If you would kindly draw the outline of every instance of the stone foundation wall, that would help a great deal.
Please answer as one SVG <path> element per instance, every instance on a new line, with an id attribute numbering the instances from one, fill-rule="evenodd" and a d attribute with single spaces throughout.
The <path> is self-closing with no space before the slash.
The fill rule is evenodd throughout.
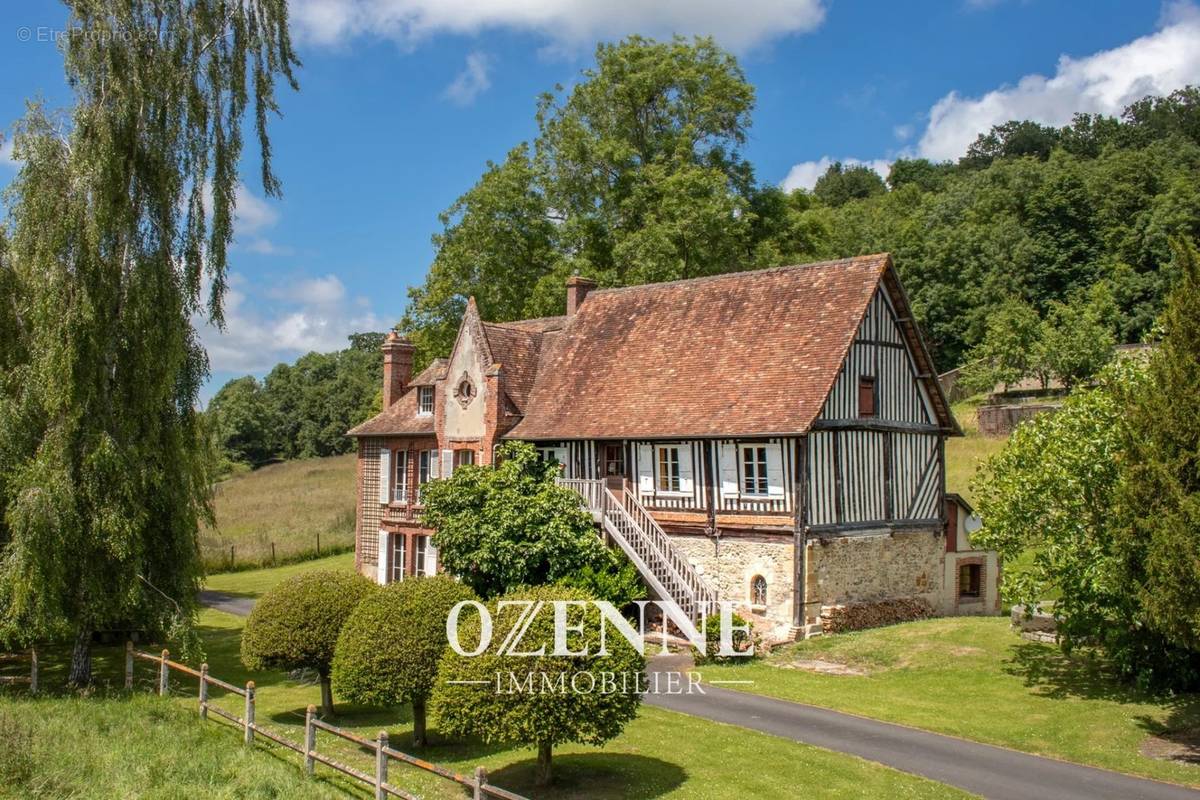
<path id="1" fill-rule="evenodd" d="M 726 536 L 716 539 L 695 535 L 671 535 L 672 542 L 718 590 L 719 599 L 734 602 L 742 614 L 750 617 L 762 634 L 769 639 L 783 639 L 789 635 L 792 624 L 792 599 L 794 567 L 794 544 L 790 536 L 750 535 Z M 751 606 L 751 581 L 760 574 L 767 582 L 767 602 L 765 606 Z"/>
<path id="2" fill-rule="evenodd" d="M 831 605 L 865 603 L 902 598 L 921 598 L 936 610 L 942 606 L 943 558 L 945 542 L 934 530 L 827 539 L 812 541 L 809 547 L 809 592 L 810 610 L 817 605 Z"/>

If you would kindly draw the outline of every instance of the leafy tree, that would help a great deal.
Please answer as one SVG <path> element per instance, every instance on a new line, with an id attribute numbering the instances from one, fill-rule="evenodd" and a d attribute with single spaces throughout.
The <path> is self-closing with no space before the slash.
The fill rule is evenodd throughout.
<path id="1" fill-rule="evenodd" d="M 434 539 L 442 566 L 486 599 L 518 587 L 551 583 L 576 574 L 586 566 L 598 570 L 612 568 L 611 556 L 596 534 L 593 519 L 573 492 L 554 483 L 558 465 L 540 460 L 535 449 L 527 443 L 505 443 L 499 453 L 499 463 L 494 467 L 459 467 L 449 479 L 434 481 L 423 487 L 423 522 L 437 532 Z"/>
<path id="2" fill-rule="evenodd" d="M 1041 358 L 1048 372 L 1059 380 L 1069 389 L 1095 375 L 1112 358 L 1114 351 L 1114 338 L 1110 328 L 1105 322 L 1106 309 L 1111 307 L 1111 296 L 1103 290 L 1103 284 L 1096 284 L 1102 290 L 1094 293 L 1091 299 L 1079 298 L 1068 304 L 1053 302 L 1042 325 L 1040 348 Z"/>
<path id="3" fill-rule="evenodd" d="M 898 159 L 891 164 L 886 184 L 894 191 L 903 186 L 914 185 L 925 191 L 940 191 L 955 168 L 951 162 L 934 163 L 922 158 L 917 159 Z"/>
<path id="4" fill-rule="evenodd" d="M 499 654 L 497 645 L 519 620 L 524 606 L 488 604 L 494 625 L 492 645 L 478 656 L 463 656 L 448 648 L 442 659 L 432 705 L 439 729 L 448 734 L 479 737 L 488 742 L 528 743 L 538 747 L 536 783 L 542 786 L 551 783 L 553 747 L 570 742 L 601 745 L 619 735 L 625 725 L 635 717 L 641 697 L 637 684 L 645 668 L 645 658 L 621 636 L 610 629 L 605 637 L 606 654 L 600 655 L 601 614 L 585 592 L 559 587 L 539 587 L 509 594 L 500 599 L 544 603 L 525 629 L 520 644 L 521 652 L 535 652 L 544 647 L 544 655 L 516 656 Z M 553 656 L 555 644 L 553 601 L 568 601 L 566 648 L 584 655 Z M 462 613 L 459 625 L 459 640 L 465 652 L 471 652 L 481 640 L 480 615 Z"/>
<path id="5" fill-rule="evenodd" d="M 971 352 L 961 379 L 964 385 L 974 391 L 990 391 L 998 384 L 1006 388 L 1033 374 L 1039 374 L 1044 388 L 1047 376 L 1040 372 L 1039 355 L 1042 349 L 1042 329 L 1036 311 L 1026 303 L 1014 300 L 1004 304 L 989 319 L 986 336 L 981 344 Z"/>
<path id="6" fill-rule="evenodd" d="M 208 514 L 208 452 L 194 407 L 208 367 L 191 319 L 205 312 L 220 324 L 244 117 L 251 106 L 261 154 L 261 182 L 267 195 L 278 195 L 281 187 L 272 170 L 267 125 L 279 76 L 295 86 L 286 5 L 278 0 L 151 2 L 147 0 L 69 0 L 67 27 L 90 33 L 64 39 L 66 79 L 75 99 L 70 116 L 54 116 L 35 104 L 18 127 L 14 152 L 23 165 L 8 190 L 10 238 L 0 281 L 0 306 L 16 325 L 6 333 L 0 392 L 0 632 L 5 639 L 74 638 L 70 682 L 90 683 L 93 631 L 118 624 L 184 633 L 191 625 L 200 570 L 197 523 Z"/>
<path id="7" fill-rule="evenodd" d="M 1011 121 L 994 127 L 987 134 L 980 134 L 958 164 L 969 169 L 987 168 L 995 159 L 1027 156 L 1046 160 L 1059 141 L 1061 135 L 1058 129 L 1031 121 Z"/>
<path id="8" fill-rule="evenodd" d="M 353 702 L 381 707 L 389 707 L 411 702 L 414 723 L 413 742 L 417 748 L 426 745 L 426 704 L 435 686 L 439 662 L 447 645 L 447 620 L 453 607 L 459 602 L 478 599 L 469 588 L 447 576 L 408 579 L 394 583 L 368 597 L 356 607 L 339 636 L 332 666 L 332 682 L 339 694 Z"/>
<path id="9" fill-rule="evenodd" d="M 824 204 L 833 207 L 841 206 L 853 199 L 861 199 L 885 193 L 886 189 L 883 179 L 871 168 L 863 165 L 845 166 L 840 162 L 835 162 L 828 167 L 826 171 L 817 181 L 813 189 L 814 196 Z"/>
<path id="10" fill-rule="evenodd" d="M 557 585 L 578 589 L 598 599 L 609 602 L 619 609 L 629 606 L 636 601 L 644 599 L 647 593 L 645 585 L 635 566 L 623 557 L 618 557 L 614 550 L 608 550 L 612 557 L 612 563 L 602 568 L 586 565 L 577 571 L 558 580 Z"/>
<path id="11" fill-rule="evenodd" d="M 1017 427 L 1004 449 L 983 464 L 973 484 L 983 528 L 973 536 L 981 547 L 997 550 L 1003 561 L 1013 563 L 1029 552 L 1034 555 L 1029 568 L 1006 570 L 1003 588 L 1006 599 L 1033 608 L 1054 588 L 1061 593 L 1054 609 L 1066 647 L 1073 647 L 1079 640 L 1134 628 L 1139 614 L 1137 598 L 1123 579 L 1121 557 L 1115 545 L 1114 497 L 1120 480 L 1126 427 L 1125 397 L 1138 391 L 1143 379 L 1137 364 L 1124 360 L 1101 375 L 1098 388 L 1075 390 L 1057 413 L 1037 417 Z"/>
<path id="12" fill-rule="evenodd" d="M 218 448 L 230 460 L 257 466 L 269 461 L 278 451 L 279 444 L 274 437 L 278 422 L 272 418 L 271 410 L 266 401 L 261 384 L 250 375 L 227 382 L 214 396 L 207 409 Z"/>
<path id="13" fill-rule="evenodd" d="M 277 584 L 258 600 L 243 629 L 241 640 L 241 661 L 252 671 L 266 668 L 313 669 L 319 676 L 322 695 L 322 714 L 332 717 L 333 707 L 330 677 L 339 635 L 355 608 L 375 591 L 376 585 L 365 577 L 351 572 L 328 570 L 314 570 L 296 575 Z"/>
<path id="14" fill-rule="evenodd" d="M 1119 500 L 1126 521 L 1117 543 L 1124 562 L 1125 588 L 1142 604 L 1149 625 L 1164 635 L 1173 645 L 1200 653 L 1200 414 L 1196 402 L 1200 394 L 1200 257 L 1192 244 L 1176 243 L 1176 265 L 1182 277 L 1170 296 L 1162 320 L 1162 338 L 1149 360 L 1144 390 L 1130 396 L 1123 428 L 1126 469 Z"/>

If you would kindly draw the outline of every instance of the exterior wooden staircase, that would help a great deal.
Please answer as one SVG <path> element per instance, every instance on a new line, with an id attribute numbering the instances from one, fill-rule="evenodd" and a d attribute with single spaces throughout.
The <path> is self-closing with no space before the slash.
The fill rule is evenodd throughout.
<path id="1" fill-rule="evenodd" d="M 673 601 L 663 604 L 664 613 L 691 642 L 703 641 L 703 636 L 696 627 L 703 615 L 717 612 L 717 594 L 690 562 L 672 543 L 670 539 L 632 492 L 621 490 L 618 497 L 603 480 L 583 479 L 558 479 L 558 484 L 577 492 L 602 530 L 625 554 L 635 566 L 656 599 Z"/>

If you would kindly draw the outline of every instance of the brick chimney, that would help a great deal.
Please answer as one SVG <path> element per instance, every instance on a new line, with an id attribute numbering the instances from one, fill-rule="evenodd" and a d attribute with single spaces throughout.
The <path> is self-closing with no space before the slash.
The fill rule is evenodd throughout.
<path id="1" fill-rule="evenodd" d="M 382 348 L 384 357 L 383 380 L 383 409 L 387 409 L 404 393 L 411 379 L 415 348 L 411 342 L 394 331 L 390 331 Z"/>
<path id="2" fill-rule="evenodd" d="M 573 317 L 583 303 L 590 291 L 596 288 L 596 281 L 576 275 L 569 277 L 566 283 L 567 303 L 567 318 Z"/>

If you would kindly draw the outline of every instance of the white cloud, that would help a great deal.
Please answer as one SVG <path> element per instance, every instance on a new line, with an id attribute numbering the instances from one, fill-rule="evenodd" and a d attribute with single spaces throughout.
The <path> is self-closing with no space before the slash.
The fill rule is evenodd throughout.
<path id="1" fill-rule="evenodd" d="M 291 252 L 290 248 L 278 245 L 266 236 L 266 232 L 278 222 L 280 214 L 276 207 L 263 198 L 256 195 L 239 182 L 235 190 L 234 231 L 235 243 L 240 249 L 263 255 L 285 255 Z"/>
<path id="2" fill-rule="evenodd" d="M 468 54 L 464 68 L 450 85 L 443 92 L 444 97 L 457 105 L 466 106 L 474 102 L 477 96 L 488 89 L 491 84 L 490 76 L 491 60 L 485 53 L 475 52 Z"/>
<path id="3" fill-rule="evenodd" d="M 896 139 L 900 141 L 907 141 L 913 136 L 915 129 L 912 124 L 901 124 L 893 127 L 893 133 Z"/>
<path id="4" fill-rule="evenodd" d="M 369 301 L 360 297 L 348 300 L 345 285 L 334 275 L 302 279 L 258 292 L 251 289 L 241 275 L 233 273 L 225 297 L 225 331 L 220 331 L 200 318 L 194 320 L 209 355 L 213 372 L 262 373 L 282 361 L 291 361 L 309 351 L 326 352 L 345 349 L 349 333 L 384 329 L 389 326 L 370 310 Z"/>
<path id="5" fill-rule="evenodd" d="M 300 37 L 316 44 L 337 45 L 358 36 L 382 36 L 410 46 L 437 33 L 475 34 L 486 29 L 506 28 L 542 35 L 557 45 L 570 48 L 591 44 L 598 39 L 620 37 L 634 32 L 655 36 L 713 34 L 725 46 L 741 51 L 780 36 L 812 30 L 823 21 L 825 10 L 821 0 L 744 0 L 738 3 L 721 0 L 482 0 L 294 0 L 290 12 Z"/>
<path id="6" fill-rule="evenodd" d="M 781 187 L 786 191 L 792 191 L 798 188 L 811 190 L 817 181 L 835 161 L 840 161 L 844 167 L 865 166 L 870 168 L 886 180 L 892 161 L 885 159 L 878 159 L 867 161 L 852 158 L 834 159 L 824 156 L 818 160 L 801 162 L 793 165 L 782 182 Z"/>
<path id="7" fill-rule="evenodd" d="M 19 162 L 13 158 L 13 143 L 11 138 L 7 138 L 0 142 L 0 165 L 11 168 L 15 168 L 19 167 Z"/>
<path id="8" fill-rule="evenodd" d="M 1160 30 L 1116 48 L 1080 58 L 1061 56 L 1054 75 L 1050 78 L 1035 74 L 1024 76 L 1015 85 L 1003 87 L 976 98 L 964 97 L 952 91 L 930 108 L 928 125 L 917 146 L 917 154 L 935 160 L 958 159 L 979 134 L 1010 120 L 1033 120 L 1058 127 L 1068 123 L 1075 112 L 1118 114 L 1124 107 L 1148 94 L 1164 95 L 1189 83 L 1200 83 L 1200 13 L 1193 4 L 1174 4 L 1166 9 Z"/>

